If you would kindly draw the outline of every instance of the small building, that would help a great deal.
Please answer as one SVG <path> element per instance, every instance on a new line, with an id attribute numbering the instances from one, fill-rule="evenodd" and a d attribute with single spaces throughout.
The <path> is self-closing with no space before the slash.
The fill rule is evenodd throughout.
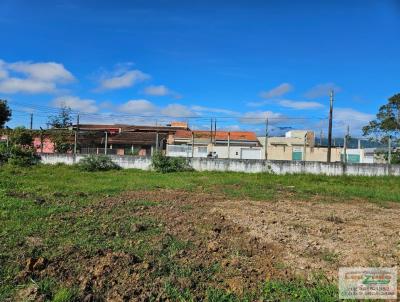
<path id="1" fill-rule="evenodd" d="M 258 137 L 259 140 L 263 148 L 264 159 L 273 160 L 315 161 L 326 162 L 327 158 L 328 148 L 315 146 L 315 135 L 313 131 L 307 130 L 293 130 L 285 133 L 285 136 L 279 137 Z M 336 162 L 341 161 L 341 148 L 333 148 L 331 150 L 331 161 Z M 267 147 L 265 147 L 266 141 L 267 139 Z"/>
<path id="2" fill-rule="evenodd" d="M 185 130 L 189 129 L 187 123 L 181 122 L 173 122 L 165 126 L 133 125 L 79 125 L 79 142 L 81 153 L 104 153 L 106 145 L 108 154 L 128 155 L 151 156 L 155 150 L 165 150 L 168 140 L 179 130 Z"/>
<path id="3" fill-rule="evenodd" d="M 242 131 L 220 131 L 186 130 L 178 130 L 173 136 L 172 140 L 170 140 L 165 151 L 167 156 L 182 157 L 201 157 L 224 158 L 247 159 L 262 159 L 262 148 L 254 132 Z"/>

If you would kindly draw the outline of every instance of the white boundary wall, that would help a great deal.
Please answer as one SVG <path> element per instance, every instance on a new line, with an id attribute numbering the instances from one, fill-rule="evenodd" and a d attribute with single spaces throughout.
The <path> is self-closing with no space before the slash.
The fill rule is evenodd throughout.
<path id="1" fill-rule="evenodd" d="M 383 176 L 387 175 L 400 176 L 400 165 L 372 164 L 349 164 L 345 165 L 339 162 L 335 163 L 293 161 L 276 161 L 254 160 L 231 159 L 188 158 L 188 163 L 194 170 L 201 171 L 226 171 L 252 173 L 261 173 L 265 172 L 279 174 L 296 174 L 300 173 L 334 175 L 351 175 L 374 176 Z M 110 156 L 114 162 L 123 168 L 132 168 L 144 170 L 151 170 L 151 157 L 145 157 L 123 156 L 111 155 Z M 41 160 L 43 164 L 54 164 L 61 163 L 70 165 L 86 156 L 77 154 L 75 161 L 73 155 L 69 154 L 41 154 Z"/>

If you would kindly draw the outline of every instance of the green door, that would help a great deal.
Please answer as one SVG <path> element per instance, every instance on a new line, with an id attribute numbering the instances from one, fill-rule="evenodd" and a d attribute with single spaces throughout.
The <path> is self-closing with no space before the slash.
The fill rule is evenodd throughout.
<path id="1" fill-rule="evenodd" d="M 347 154 L 347 163 L 360 163 L 360 155 L 358 154 Z M 341 161 L 344 162 L 344 154 L 341 154 Z"/>
<path id="2" fill-rule="evenodd" d="M 348 153 L 347 158 L 348 163 L 360 163 L 360 155 L 356 154 L 349 154 Z"/>
<path id="3" fill-rule="evenodd" d="M 303 159 L 303 155 L 301 151 L 297 151 L 293 150 L 292 153 L 292 160 L 302 161 L 301 160 Z"/>

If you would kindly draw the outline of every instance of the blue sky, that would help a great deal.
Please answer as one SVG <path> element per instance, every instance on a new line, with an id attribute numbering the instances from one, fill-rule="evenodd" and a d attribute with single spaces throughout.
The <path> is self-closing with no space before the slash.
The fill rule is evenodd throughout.
<path id="1" fill-rule="evenodd" d="M 29 125 L 29 113 L 34 112 L 34 128 L 44 125 L 48 115 L 54 113 L 57 107 L 64 103 L 80 114 L 82 122 L 115 123 L 162 123 L 179 119 L 188 120 L 194 128 L 208 127 L 210 117 L 217 117 L 218 128 L 263 131 L 264 118 L 269 117 L 272 133 L 281 133 L 284 128 L 310 128 L 318 132 L 327 130 L 328 93 L 331 88 L 336 90 L 334 130 L 339 136 L 348 124 L 354 134 L 373 117 L 377 110 L 391 95 L 400 92 L 400 0 L 367 1 L 200 1 L 196 4 L 191 1 L 59 1 L 37 1 L 1 0 L 0 5 L 0 36 L 2 43 L 0 55 L 0 98 L 8 99 L 15 115 L 8 126 Z"/>

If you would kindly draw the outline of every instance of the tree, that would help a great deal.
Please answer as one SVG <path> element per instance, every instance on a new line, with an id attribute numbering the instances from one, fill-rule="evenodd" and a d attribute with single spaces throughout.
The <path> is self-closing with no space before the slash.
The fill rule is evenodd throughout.
<path id="1" fill-rule="evenodd" d="M 382 143 L 387 144 L 390 138 L 394 143 L 399 143 L 400 137 L 400 93 L 389 98 L 387 104 L 380 107 L 375 119 L 369 122 L 369 124 L 363 127 L 363 136 L 369 136 L 373 140 L 378 141 Z M 399 151 L 392 152 L 392 158 L 391 163 L 400 163 L 400 156 Z M 388 152 L 384 151 L 383 155 L 385 159 L 388 159 Z"/>
<path id="2" fill-rule="evenodd" d="M 1 100 L 0 98 L 0 129 L 2 129 L 4 127 L 5 123 L 9 121 L 11 118 L 12 112 L 8 105 L 6 100 Z"/>
<path id="3" fill-rule="evenodd" d="M 15 127 L 10 134 L 10 141 L 12 144 L 21 146 L 25 147 L 32 146 L 33 140 L 33 131 L 29 130 L 24 127 Z"/>
<path id="4" fill-rule="evenodd" d="M 71 139 L 72 133 L 67 129 L 73 124 L 72 121 L 71 110 L 69 107 L 63 106 L 57 115 L 49 116 L 48 125 L 52 127 L 53 129 L 51 133 L 51 140 L 53 141 L 55 150 L 60 153 L 65 153 L 72 150 L 72 146 Z"/>
<path id="5" fill-rule="evenodd" d="M 67 128 L 71 126 L 72 126 L 73 122 L 72 121 L 71 108 L 65 106 L 61 107 L 57 115 L 49 116 L 48 125 L 52 127 L 53 128 Z"/>
<path id="6" fill-rule="evenodd" d="M 398 140 L 400 136 L 400 93 L 389 98 L 388 103 L 380 107 L 375 119 L 369 122 L 369 124 L 363 127 L 363 135 L 379 141 L 383 143 L 387 143 L 389 136 L 394 140 Z"/>

